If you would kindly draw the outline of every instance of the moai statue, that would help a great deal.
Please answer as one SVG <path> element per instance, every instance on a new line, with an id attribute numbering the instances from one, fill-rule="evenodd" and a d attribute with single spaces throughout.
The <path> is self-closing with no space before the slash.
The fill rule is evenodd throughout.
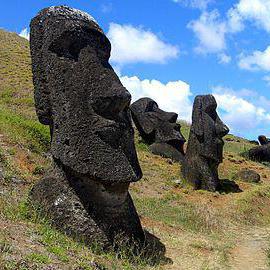
<path id="1" fill-rule="evenodd" d="M 97 243 L 104 247 L 111 246 L 117 236 L 122 235 L 124 238 L 144 243 L 144 234 L 140 221 L 128 190 L 130 183 L 138 181 L 142 176 L 134 144 L 134 136 L 129 109 L 131 94 L 124 88 L 109 62 L 111 44 L 95 20 L 89 15 L 81 11 L 64 6 L 57 6 L 43 9 L 31 21 L 30 39 L 36 110 L 40 122 L 45 125 L 49 125 L 51 132 L 51 152 L 53 159 L 53 168 L 51 172 L 34 186 L 30 194 L 32 201 L 41 207 L 49 217 L 54 225 L 69 234 L 80 238 L 90 244 Z"/>
<path id="2" fill-rule="evenodd" d="M 223 161 L 223 147 L 224 143 L 222 139 L 229 131 L 228 127 L 220 119 L 216 112 L 217 104 L 213 95 L 202 95 L 196 97 L 193 106 L 192 121 L 185 159 L 182 168 L 182 173 L 185 180 L 194 186 L 195 189 L 203 189 L 211 191 L 215 191 L 219 188 L 218 165 Z"/>
<path id="3" fill-rule="evenodd" d="M 248 158 L 254 161 L 261 162 L 270 162 L 270 144 L 268 143 L 266 144 L 260 145 L 252 148 L 249 150 L 248 150 L 247 154 Z"/>
<path id="4" fill-rule="evenodd" d="M 263 135 L 259 135 L 261 136 L 258 136 L 258 140 L 260 143 L 260 145 L 265 145 L 270 143 L 270 139 Z"/>
<path id="5" fill-rule="evenodd" d="M 150 145 L 150 150 L 155 154 L 170 158 L 176 161 L 182 161 L 184 157 L 184 152 L 183 147 L 185 140 L 180 130 L 181 126 L 176 123 L 178 115 L 172 112 L 167 112 L 160 109 L 155 101 L 149 98 L 142 98 L 134 102 L 130 107 L 131 111 L 133 120 L 141 136 L 146 143 Z"/>

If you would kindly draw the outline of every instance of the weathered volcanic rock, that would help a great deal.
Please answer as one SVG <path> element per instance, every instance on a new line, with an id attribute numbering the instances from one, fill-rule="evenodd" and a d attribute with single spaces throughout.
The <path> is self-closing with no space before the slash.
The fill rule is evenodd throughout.
<path id="1" fill-rule="evenodd" d="M 259 183 L 260 181 L 260 176 L 256 171 L 248 169 L 242 169 L 234 176 L 234 180 L 238 180 L 251 183 Z"/>
<path id="2" fill-rule="evenodd" d="M 219 188 L 218 165 L 223 161 L 223 147 L 224 143 L 222 139 L 229 131 L 228 127 L 221 121 L 216 111 L 217 104 L 213 95 L 202 95 L 196 97 L 193 105 L 192 122 L 185 159 L 182 166 L 182 172 L 184 179 L 193 185 L 195 189 L 204 189 L 214 191 Z"/>
<path id="3" fill-rule="evenodd" d="M 251 149 L 247 152 L 248 154 L 248 158 L 255 161 L 261 162 L 266 161 L 266 162 L 270 162 L 270 144 L 266 144 L 264 145 L 258 146 Z"/>
<path id="4" fill-rule="evenodd" d="M 258 140 L 260 143 L 260 145 L 265 145 L 270 143 L 270 139 L 263 135 L 259 135 L 261 136 L 258 136 Z"/>
<path id="5" fill-rule="evenodd" d="M 129 184 L 139 180 L 142 175 L 134 145 L 134 136 L 129 109 L 131 97 L 129 93 L 123 86 L 108 61 L 110 56 L 111 44 L 95 20 L 89 15 L 81 11 L 64 6 L 45 8 L 31 21 L 30 39 L 36 110 L 40 122 L 45 125 L 49 125 L 51 133 L 51 152 L 55 165 L 51 173 L 34 186 L 31 196 L 48 214 L 57 227 L 73 235 L 83 238 L 88 242 L 96 241 L 105 246 L 112 243 L 116 235 L 122 234 L 126 237 L 144 241 L 144 234 L 137 214 L 128 191 Z"/>
<path id="6" fill-rule="evenodd" d="M 176 123 L 178 115 L 172 112 L 166 112 L 160 109 L 155 101 L 149 98 L 142 98 L 134 102 L 130 107 L 131 111 L 133 120 L 141 136 L 147 144 L 151 145 L 150 150 L 155 154 L 170 158 L 176 161 L 182 161 L 184 156 L 183 146 L 186 141 L 180 131 L 181 125 Z"/>

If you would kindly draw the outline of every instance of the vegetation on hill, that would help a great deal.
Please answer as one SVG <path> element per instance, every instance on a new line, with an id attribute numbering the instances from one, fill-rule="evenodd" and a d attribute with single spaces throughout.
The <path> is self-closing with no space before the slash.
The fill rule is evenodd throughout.
<path id="1" fill-rule="evenodd" d="M 213 193 L 202 191 L 194 191 L 181 185 L 180 165 L 167 159 L 152 155 L 136 133 L 136 145 L 140 162 L 144 175 L 141 181 L 131 185 L 131 192 L 143 225 L 146 230 L 157 237 L 155 253 L 144 256 L 132 256 L 127 248 L 106 254 L 77 242 L 52 228 L 47 220 L 34 211 L 27 201 L 27 195 L 34 182 L 41 178 L 50 166 L 49 149 L 49 129 L 38 122 L 35 113 L 28 41 L 15 34 L 0 30 L 0 269 L 150 269 L 229 269 L 234 247 L 249 230 L 255 226 L 268 226 L 270 219 L 270 168 L 262 164 L 249 161 L 239 154 L 254 146 L 247 140 L 230 135 L 226 135 L 224 161 L 219 170 L 222 179 L 232 179 L 236 172 L 243 168 L 250 168 L 261 174 L 262 184 L 238 183 L 243 192 Z M 182 129 L 184 136 L 188 138 L 189 126 L 183 122 Z"/>

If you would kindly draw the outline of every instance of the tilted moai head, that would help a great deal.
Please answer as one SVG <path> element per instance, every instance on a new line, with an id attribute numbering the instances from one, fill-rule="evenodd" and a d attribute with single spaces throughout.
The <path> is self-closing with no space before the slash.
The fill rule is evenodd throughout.
<path id="1" fill-rule="evenodd" d="M 138 181 L 142 175 L 134 145 L 134 136 L 129 109 L 131 95 L 124 87 L 108 62 L 110 56 L 111 46 L 109 41 L 95 20 L 89 14 L 64 6 L 45 8 L 31 21 L 30 39 L 35 96 L 36 112 L 41 123 L 50 126 L 51 134 L 51 152 L 57 167 L 64 171 L 70 185 L 87 208 L 90 219 L 94 218 L 96 223 L 109 238 L 118 231 L 137 231 L 139 235 L 143 234 L 136 212 L 128 193 L 128 183 Z"/>
<path id="2" fill-rule="evenodd" d="M 223 147 L 224 143 L 222 139 L 229 131 L 228 127 L 220 119 L 216 112 L 217 104 L 213 95 L 202 95 L 196 97 L 193 105 L 192 122 L 185 160 L 182 170 L 184 178 L 189 182 L 197 189 L 205 189 L 213 191 L 217 189 L 219 185 L 218 173 L 217 170 L 219 163 L 221 163 L 223 159 Z"/>
<path id="3" fill-rule="evenodd" d="M 141 98 L 132 104 L 130 108 L 131 108 L 132 117 L 137 128 L 141 136 L 145 142 L 151 145 L 150 148 L 152 152 L 168 157 L 179 160 L 182 160 L 184 154 L 183 147 L 185 140 L 180 130 L 181 126 L 176 123 L 178 115 L 172 112 L 167 112 L 160 109 L 155 101 L 150 98 Z"/>
<path id="4" fill-rule="evenodd" d="M 260 145 L 265 145 L 270 143 L 270 139 L 263 135 L 259 135 L 261 136 L 258 136 L 258 140 L 260 143 Z"/>

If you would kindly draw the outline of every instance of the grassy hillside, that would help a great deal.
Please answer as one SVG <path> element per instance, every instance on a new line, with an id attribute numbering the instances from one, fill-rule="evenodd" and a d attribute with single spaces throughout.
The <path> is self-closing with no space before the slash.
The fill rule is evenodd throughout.
<path id="1" fill-rule="evenodd" d="M 153 254 L 146 256 L 129 256 L 127 248 L 115 253 L 104 254 L 75 241 L 53 229 L 47 220 L 34 213 L 26 202 L 28 192 L 34 182 L 42 177 L 51 164 L 48 157 L 49 141 L 49 129 L 38 123 L 34 109 L 32 84 L 28 41 L 17 35 L 0 30 L 0 269 L 147 269 L 230 269 L 233 251 L 235 246 L 245 233 L 255 226 L 268 226 L 270 219 L 270 168 L 262 164 L 248 161 L 239 154 L 253 146 L 247 140 L 230 135 L 226 137 L 224 161 L 220 168 L 220 176 L 224 179 L 231 179 L 240 168 L 252 168 L 261 175 L 262 183 L 258 185 L 238 182 L 243 193 L 212 193 L 204 191 L 195 191 L 180 186 L 176 180 L 181 179 L 179 164 L 151 154 L 145 144 L 136 136 L 136 145 L 140 162 L 144 175 L 141 181 L 131 186 L 131 192 L 144 228 L 158 238 Z M 182 131 L 187 139 L 189 129 L 188 125 L 182 124 Z"/>

